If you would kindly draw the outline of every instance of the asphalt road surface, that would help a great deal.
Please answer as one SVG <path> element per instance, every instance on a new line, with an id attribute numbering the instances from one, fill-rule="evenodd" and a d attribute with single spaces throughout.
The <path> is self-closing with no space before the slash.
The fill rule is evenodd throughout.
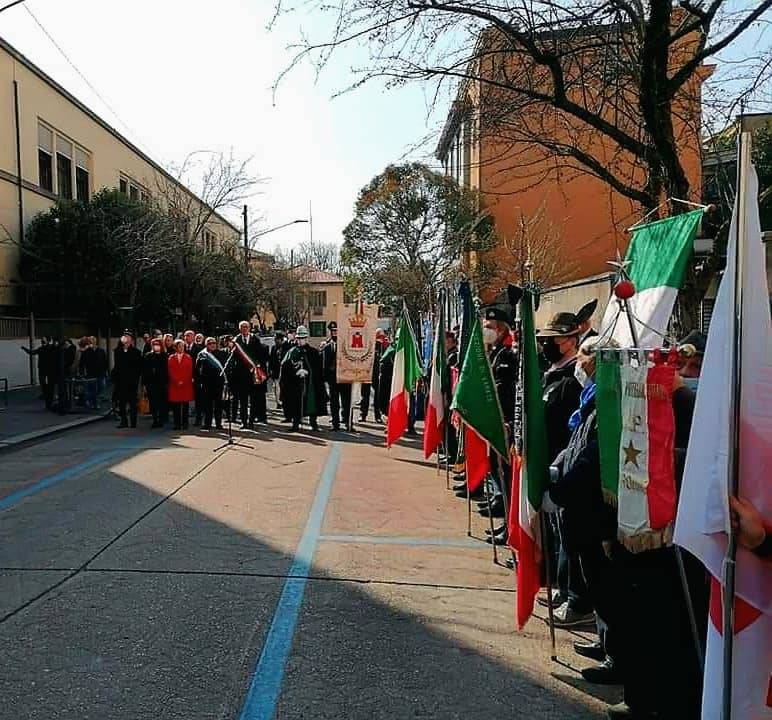
<path id="1" fill-rule="evenodd" d="M 551 662 L 547 626 L 535 617 L 522 633 L 515 630 L 513 573 L 492 563 L 490 547 L 466 535 L 466 506 L 445 489 L 445 477 L 422 458 L 419 438 L 385 451 L 381 426 L 363 425 L 357 434 L 288 434 L 274 416 L 269 427 L 238 435 L 249 446 L 212 452 L 222 439 L 206 433 L 150 432 L 146 418 L 137 431 L 117 430 L 107 421 L 0 455 L 0 718 L 11 720 L 200 720 L 471 718 L 601 718 L 607 702 L 619 699 L 586 685 L 571 664 L 580 660 L 569 651 L 574 635 L 560 632 L 558 649 L 564 664 Z M 486 522 L 475 517 L 473 535 L 482 536 Z"/>

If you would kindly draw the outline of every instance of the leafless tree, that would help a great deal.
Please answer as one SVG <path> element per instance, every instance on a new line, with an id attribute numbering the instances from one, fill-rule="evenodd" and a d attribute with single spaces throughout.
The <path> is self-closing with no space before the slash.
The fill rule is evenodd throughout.
<path id="1" fill-rule="evenodd" d="M 549 219 L 543 202 L 532 215 L 526 215 L 520 209 L 515 231 L 512 235 L 499 237 L 499 243 L 491 259 L 482 261 L 484 267 L 479 269 L 483 285 L 495 289 L 506 287 L 506 283 L 513 282 L 522 285 L 528 283 L 543 288 L 553 287 L 565 281 L 575 273 L 578 264 L 567 259 L 558 252 L 564 228 Z"/>
<path id="2" fill-rule="evenodd" d="M 294 252 L 294 263 L 297 265 L 303 265 L 334 274 L 341 274 L 340 246 L 332 242 L 327 243 L 312 241 L 301 242 Z"/>
<path id="3" fill-rule="evenodd" d="M 485 118 L 475 118 L 475 132 L 497 139 L 496 163 L 509 157 L 516 166 L 525 146 L 531 149 L 532 167 L 545 171 L 544 157 L 552 160 L 559 171 L 588 173 L 601 179 L 619 194 L 650 210 L 665 197 L 688 197 L 690 189 L 682 151 L 686 138 L 699 139 L 701 79 L 710 74 L 704 63 L 716 58 L 752 26 L 769 22 L 770 0 L 409 0 L 315 0 L 301 5 L 334 15 L 334 29 L 328 38 L 303 40 L 294 62 L 309 59 L 321 68 L 339 46 L 365 45 L 370 59 L 360 69 L 351 87 L 376 77 L 395 84 L 411 81 L 434 81 L 438 91 L 448 79 L 461 84 L 460 111 L 485 105 Z M 720 68 L 725 97 L 713 92 L 714 112 L 731 112 L 737 98 L 758 96 L 772 69 L 768 42 L 740 65 Z M 278 2 L 277 17 L 294 8 L 287 0 Z"/>

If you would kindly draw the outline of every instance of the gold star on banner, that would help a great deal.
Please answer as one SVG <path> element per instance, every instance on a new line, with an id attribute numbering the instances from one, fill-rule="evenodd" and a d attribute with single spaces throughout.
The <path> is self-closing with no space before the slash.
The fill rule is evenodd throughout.
<path id="1" fill-rule="evenodd" d="M 628 446 L 623 449 L 625 456 L 625 465 L 632 463 L 635 467 L 640 469 L 637 461 L 638 457 L 643 451 L 635 448 L 631 439 Z"/>

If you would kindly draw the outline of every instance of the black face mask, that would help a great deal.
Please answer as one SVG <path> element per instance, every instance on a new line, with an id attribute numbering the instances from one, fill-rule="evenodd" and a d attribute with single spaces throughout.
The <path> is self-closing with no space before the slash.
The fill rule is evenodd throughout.
<path id="1" fill-rule="evenodd" d="M 553 338 L 546 338 L 542 345 L 542 353 L 547 361 L 553 364 L 558 362 L 562 359 L 563 355 L 558 345 Z"/>

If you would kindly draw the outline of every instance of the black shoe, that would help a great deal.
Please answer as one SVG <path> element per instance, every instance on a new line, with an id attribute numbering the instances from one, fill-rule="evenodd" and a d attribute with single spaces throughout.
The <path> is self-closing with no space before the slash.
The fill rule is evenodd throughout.
<path id="1" fill-rule="evenodd" d="M 201 426 L 201 429 L 205 431 L 211 431 L 212 429 L 211 423 L 210 425 L 206 425 L 206 424 Z"/>
<path id="2" fill-rule="evenodd" d="M 360 416 L 359 421 L 360 422 L 362 423 L 367 422 L 367 417 L 365 416 Z"/>
<path id="3" fill-rule="evenodd" d="M 300 428 L 299 424 L 295 423 L 293 423 L 291 427 L 286 430 L 289 432 L 299 432 Z"/>
<path id="4" fill-rule="evenodd" d="M 505 530 L 507 529 L 507 525 L 503 524 L 493 530 L 493 534 L 496 535 L 500 534 Z M 487 535 L 491 535 L 491 530 L 488 528 L 485 529 L 485 534 Z"/>
<path id="5" fill-rule="evenodd" d="M 284 418 L 279 421 L 284 424 L 290 423 L 293 421 L 289 418 Z"/>
<path id="6" fill-rule="evenodd" d="M 615 667 L 612 660 L 608 658 L 600 664 L 592 667 L 586 668 L 581 671 L 582 677 L 588 682 L 600 685 L 614 685 L 621 684 L 621 675 Z"/>
<path id="7" fill-rule="evenodd" d="M 482 490 L 478 489 L 469 496 L 470 500 L 475 501 L 483 500 L 485 496 Z M 465 488 L 464 489 L 455 493 L 457 497 L 463 499 L 467 499 L 467 492 Z"/>
<path id="8" fill-rule="evenodd" d="M 116 427 L 119 429 L 128 428 L 128 423 L 126 422 L 122 422 Z"/>
<path id="9" fill-rule="evenodd" d="M 310 426 L 311 430 L 316 432 L 320 431 L 320 429 L 317 423 L 312 423 Z"/>
<path id="10" fill-rule="evenodd" d="M 333 424 L 331 427 L 334 432 L 339 432 L 340 430 L 340 425 L 338 424 Z"/>
<path id="11" fill-rule="evenodd" d="M 514 558 L 510 557 L 505 560 L 505 565 L 508 569 L 513 570 L 515 569 L 515 563 Z"/>
<path id="12" fill-rule="evenodd" d="M 505 512 L 503 500 L 500 495 L 490 501 L 490 509 L 487 502 L 481 505 L 478 509 L 478 513 L 483 517 L 489 517 L 489 515 L 495 518 L 502 518 L 505 516 Z"/>
<path id="13" fill-rule="evenodd" d="M 574 650 L 578 655 L 600 662 L 604 662 L 606 659 L 605 651 L 599 642 L 584 642 L 576 641 L 573 645 Z"/>
<path id="14" fill-rule="evenodd" d="M 507 544 L 508 537 L 508 533 L 505 527 L 503 532 L 495 534 L 496 535 L 486 537 L 486 543 L 490 544 L 494 544 L 498 546 L 502 546 Z"/>

